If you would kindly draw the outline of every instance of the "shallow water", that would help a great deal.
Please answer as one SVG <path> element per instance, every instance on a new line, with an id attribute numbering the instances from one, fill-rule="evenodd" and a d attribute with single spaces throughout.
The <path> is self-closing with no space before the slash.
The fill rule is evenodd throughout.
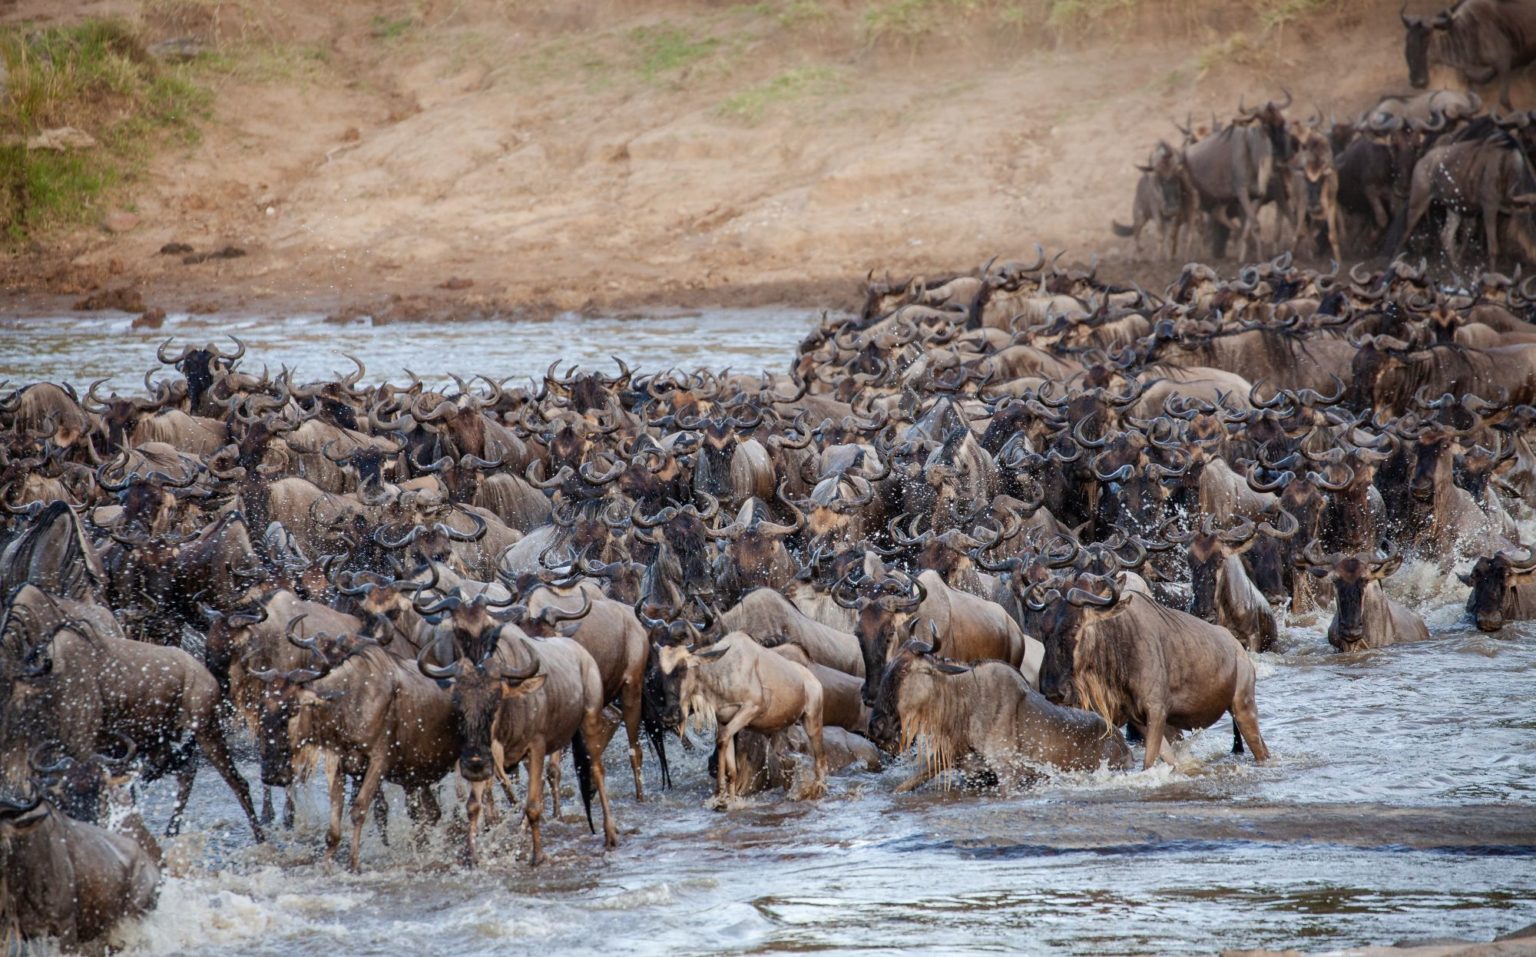
<path id="1" fill-rule="evenodd" d="M 568 313 L 547 321 L 481 320 L 442 324 L 402 322 L 376 326 L 366 319 L 334 324 L 321 316 L 212 316 L 170 315 L 160 330 L 133 329 L 131 316 L 90 314 L 51 318 L 0 319 L 0 378 L 19 382 L 66 378 L 77 384 L 109 376 L 118 391 L 142 390 L 141 376 L 155 363 L 155 347 L 173 336 L 175 353 L 188 343 L 216 342 L 228 352 L 235 347 L 225 336 L 236 335 L 251 348 L 245 363 L 258 370 L 265 364 L 275 373 L 283 364 L 295 369 L 298 381 L 354 370 L 341 353 L 354 354 L 368 366 L 368 380 L 406 381 L 406 368 L 430 382 L 447 382 L 448 372 L 485 374 L 496 378 L 538 376 L 556 359 L 611 373 L 617 369 L 610 356 L 618 355 L 637 368 L 726 368 L 747 373 L 788 370 L 797 341 L 820 319 L 813 311 L 761 308 L 700 312 L 676 310 L 638 316 L 582 316 Z"/>
<path id="2" fill-rule="evenodd" d="M 200 775 L 180 853 L 194 864 L 165 885 L 157 912 L 121 932 L 130 951 L 157 954 L 501 953 L 529 943 L 543 952 L 689 953 L 844 952 L 1206 953 L 1232 946 L 1295 946 L 1310 950 L 1446 936 L 1486 939 L 1536 921 L 1536 716 L 1529 705 L 1536 672 L 1536 626 L 1520 626 L 1491 637 L 1470 630 L 1460 609 L 1465 589 L 1427 564 L 1411 563 L 1388 585 L 1430 621 L 1431 641 L 1339 657 L 1323 640 L 1326 617 L 1284 628 L 1280 653 L 1258 656 L 1261 727 L 1275 759 L 1262 769 L 1231 753 L 1226 723 L 1181 743 L 1182 766 L 1135 775 L 1077 775 L 1025 794 L 892 793 L 911 766 L 834 776 L 828 799 L 806 803 L 761 795 L 726 813 L 706 809 L 705 749 L 672 749 L 676 787 L 663 793 L 647 751 L 648 803 L 636 805 L 625 759 L 616 745 L 606 756 L 622 846 L 605 855 L 567 797 L 568 822 L 546 826 L 550 867 L 528 868 L 525 836 L 506 820 L 482 842 L 490 857 L 478 872 L 456 864 L 463 829 L 454 814 L 417 848 L 393 787 L 389 847 L 369 823 L 360 877 L 320 863 L 325 811 L 318 783 L 300 796 L 299 827 L 255 848 L 227 790 L 213 773 Z M 130 331 L 126 318 L 29 321 L 0 327 L 0 374 L 13 380 L 113 376 L 120 389 L 133 388 L 165 334 L 204 340 L 228 329 L 249 342 L 252 362 L 296 365 L 302 377 L 349 367 L 338 353 L 354 352 L 370 366 L 369 378 L 472 370 L 498 376 L 539 374 L 557 355 L 600 366 L 612 352 L 640 367 L 786 368 L 795 342 L 816 320 L 814 313 L 754 310 L 632 320 L 567 318 L 536 324 L 332 325 L 313 319 L 179 319 L 156 333 Z M 151 823 L 164 823 L 174 788 L 163 781 L 141 789 Z M 446 807 L 456 804 L 451 780 L 440 787 Z"/>

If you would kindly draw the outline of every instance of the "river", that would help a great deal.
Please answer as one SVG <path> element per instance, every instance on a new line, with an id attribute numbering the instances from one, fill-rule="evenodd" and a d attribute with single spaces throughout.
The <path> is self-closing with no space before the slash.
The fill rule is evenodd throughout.
<path id="1" fill-rule="evenodd" d="M 1536 628 L 1526 624 L 1489 637 L 1471 629 L 1460 609 L 1466 589 L 1428 564 L 1410 562 L 1388 585 L 1430 622 L 1430 641 L 1339 657 L 1323 639 L 1324 619 L 1284 626 L 1278 652 L 1258 656 L 1260 722 L 1275 759 L 1262 767 L 1231 753 L 1227 723 L 1181 743 L 1181 766 L 1143 773 L 1072 776 L 1017 795 L 893 791 L 912 766 L 834 776 L 827 799 L 810 803 L 759 795 L 726 812 L 706 809 L 705 748 L 686 753 L 673 741 L 674 788 L 663 792 L 647 751 L 647 803 L 637 804 L 620 748 L 606 755 L 621 845 L 609 854 L 574 816 L 545 828 L 550 865 L 528 868 L 525 836 L 506 820 L 480 844 L 489 859 L 475 872 L 456 865 L 463 827 L 451 819 L 416 847 L 395 788 L 387 847 L 369 823 L 360 877 L 318 862 L 326 811 L 318 784 L 299 796 L 299 826 L 255 847 L 227 789 L 211 771 L 198 776 L 186 834 L 173 843 L 174 869 L 155 913 L 119 932 L 130 952 L 157 954 L 505 953 L 524 944 L 542 953 L 702 954 L 727 952 L 1167 954 L 1262 946 L 1318 949 L 1441 937 L 1488 938 L 1536 922 Z M 301 378 L 351 368 L 339 354 L 350 351 L 369 365 L 369 378 L 403 378 L 406 366 L 433 382 L 451 371 L 535 377 L 556 357 L 612 368 L 611 353 L 640 368 L 784 369 L 815 313 L 744 310 L 633 319 L 564 317 L 543 324 L 333 325 L 314 317 L 172 317 L 160 332 L 130 330 L 128 318 L 67 317 L 0 324 L 0 375 L 14 381 L 111 377 L 120 390 L 134 389 L 165 335 L 202 340 L 231 331 L 250 344 L 249 365 L 296 366 Z M 147 817 L 161 825 L 170 810 L 172 783 L 140 786 Z M 446 805 L 455 803 L 453 781 L 440 787 Z"/>

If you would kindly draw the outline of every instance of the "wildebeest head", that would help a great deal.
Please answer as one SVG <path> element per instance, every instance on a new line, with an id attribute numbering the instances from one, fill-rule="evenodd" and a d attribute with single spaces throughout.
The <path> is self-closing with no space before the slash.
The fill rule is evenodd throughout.
<path id="1" fill-rule="evenodd" d="M 324 673 L 314 669 L 296 669 L 285 672 L 254 670 L 250 673 L 262 682 L 259 700 L 258 731 L 262 782 L 266 785 L 288 787 L 293 781 L 293 754 L 307 736 L 305 706 L 319 699 L 306 686 Z"/>
<path id="2" fill-rule="evenodd" d="M 663 696 L 662 721 L 665 726 L 680 731 L 695 706 L 698 667 L 706 663 L 718 660 L 731 650 L 731 646 L 697 649 L 679 644 L 653 646 L 653 650 L 661 677 Z"/>
<path id="3" fill-rule="evenodd" d="M 854 628 L 864 659 L 866 672 L 862 695 L 865 702 L 872 704 L 894 635 L 922 605 L 927 596 L 926 588 L 919 580 L 899 573 L 893 573 L 878 582 L 861 581 L 858 586 L 849 578 L 841 579 L 831 593 L 838 606 L 858 612 Z"/>
<path id="4" fill-rule="evenodd" d="M 1493 555 L 1479 557 L 1470 572 L 1458 575 L 1459 580 L 1472 587 L 1465 607 L 1479 630 L 1491 633 L 1501 630 L 1505 622 L 1504 610 L 1506 599 L 1513 587 L 1530 583 L 1532 573 L 1536 571 L 1536 550 L 1526 548 L 1524 557 L 1509 549 L 1502 549 Z"/>
<path id="5" fill-rule="evenodd" d="M 1451 13 L 1443 12 L 1434 18 L 1414 17 L 1399 13 L 1405 28 L 1405 55 L 1411 86 L 1416 89 L 1426 88 L 1429 81 L 1429 51 L 1430 41 L 1435 31 L 1449 29 L 1451 22 Z"/>
<path id="6" fill-rule="evenodd" d="M 1072 703 L 1074 695 L 1073 686 L 1074 664 L 1079 640 L 1085 627 L 1114 614 L 1121 597 L 1120 586 L 1113 575 L 1077 575 L 1068 578 L 1039 582 L 1029 587 L 1024 594 L 1025 605 L 1039 615 L 1040 639 L 1044 646 L 1044 656 L 1039 675 L 1041 692 L 1050 700 L 1058 704 Z"/>
<path id="7" fill-rule="evenodd" d="M 1367 623 L 1364 610 L 1367 591 L 1372 588 L 1381 589 L 1380 581 L 1394 573 L 1402 563 L 1402 556 L 1389 553 L 1383 558 L 1355 556 L 1320 556 L 1315 541 L 1296 562 L 1310 574 L 1321 579 L 1331 576 L 1335 592 L 1335 616 L 1328 633 L 1329 641 L 1342 651 L 1364 640 Z"/>
<path id="8" fill-rule="evenodd" d="M 528 653 L 531 660 L 527 666 L 519 669 L 501 667 L 489 657 L 479 662 L 460 657 L 453 683 L 452 695 L 454 722 L 462 743 L 459 761 L 460 774 L 470 782 L 489 780 L 494 770 L 492 749 L 501 703 L 505 700 L 537 691 L 545 682 L 547 676 L 539 674 L 540 660 L 530 646 Z"/>
<path id="9" fill-rule="evenodd" d="M 897 755 L 920 734 L 927 733 L 930 737 L 947 738 L 937 726 L 947 716 L 935 713 L 935 699 L 944 676 L 969 673 L 970 669 L 938 656 L 934 646 L 920 641 L 907 641 L 883 670 L 869 725 L 870 739 L 887 754 Z"/>
<path id="10" fill-rule="evenodd" d="M 202 405 L 204 396 L 213 387 L 217 375 L 233 370 L 234 364 L 246 353 L 246 345 L 236 337 L 231 336 L 237 347 L 236 352 L 224 354 L 216 344 L 210 343 L 199 349 L 187 345 L 179 356 L 172 358 L 166 350 L 173 340 L 168 338 L 157 350 L 157 358 L 163 363 L 172 365 L 183 373 L 187 381 L 188 400 L 193 412 L 198 412 Z"/>

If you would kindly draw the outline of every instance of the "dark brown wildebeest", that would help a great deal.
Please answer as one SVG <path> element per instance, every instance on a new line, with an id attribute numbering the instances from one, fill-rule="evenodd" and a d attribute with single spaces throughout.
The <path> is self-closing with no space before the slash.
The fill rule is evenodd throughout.
<path id="1" fill-rule="evenodd" d="M 1536 551 L 1526 547 L 1524 556 L 1514 549 L 1501 549 L 1492 555 L 1479 557 L 1469 573 L 1459 574 L 1459 579 L 1472 588 L 1465 605 L 1479 630 L 1490 633 L 1500 631 L 1507 621 L 1536 619 L 1536 555 Z"/>
<path id="2" fill-rule="evenodd" d="M 345 780 L 349 774 L 361 774 L 350 808 L 353 837 L 348 867 L 359 872 L 361 835 L 369 808 L 385 780 L 406 788 L 410 815 L 433 823 L 440 814 L 432 788 L 451 770 L 459 750 L 450 695 L 411 664 L 391 655 L 373 641 L 352 638 L 321 653 L 325 670 L 253 671 L 266 685 L 262 700 L 260 745 L 263 783 L 288 788 L 293 781 L 293 749 L 312 747 L 335 755 L 328 765 L 330 811 L 325 858 L 332 861 L 340 843 Z"/>
<path id="3" fill-rule="evenodd" d="M 1536 177 L 1517 134 L 1497 130 L 1495 134 L 1486 138 L 1447 143 L 1430 148 L 1414 165 L 1408 202 L 1389 233 L 1390 255 L 1398 255 L 1432 205 L 1443 208 L 1446 214 L 1440 237 L 1441 245 L 1453 266 L 1460 263 L 1460 250 L 1457 238 L 1463 216 L 1478 216 L 1482 219 L 1486 256 L 1490 265 L 1499 262 L 1501 220 L 1519 226 L 1530 227 L 1532 203 L 1536 203 Z M 1536 251 L 1530 248 L 1528 228 L 1504 232 L 1522 246 L 1517 253 L 1529 259 Z"/>
<path id="4" fill-rule="evenodd" d="M 1328 640 L 1338 651 L 1345 652 L 1384 647 L 1400 641 L 1428 639 L 1428 628 L 1418 615 L 1387 596 L 1380 582 L 1397 570 L 1402 561 L 1402 556 L 1390 554 L 1383 558 L 1333 555 L 1324 556 L 1314 546 L 1297 559 L 1298 566 L 1319 579 L 1331 577 L 1335 592 L 1335 613 L 1327 633 Z"/>
<path id="5" fill-rule="evenodd" d="M 1046 653 L 1041 672 L 1041 691 L 1054 701 L 1088 706 L 1115 728 L 1128 722 L 1140 731 L 1146 742 L 1145 768 L 1150 768 L 1165 753 L 1168 729 L 1193 730 L 1208 727 L 1226 713 L 1233 715 L 1235 752 L 1245 741 L 1258 763 L 1267 760 L 1269 752 L 1261 736 L 1254 693 L 1255 671 L 1246 651 L 1226 629 L 1163 606 L 1144 594 L 1123 589 L 1112 577 L 1077 576 L 1063 594 L 1055 587 L 1027 599 L 1032 610 L 1049 612 L 1043 623 Z"/>
<path id="6" fill-rule="evenodd" d="M 456 660 L 444 668 L 432 665 L 424 657 L 418 662 L 423 673 L 435 679 L 452 681 L 452 718 L 461 738 L 458 757 L 459 772 L 469 783 L 467 857 L 471 865 L 478 861 L 477 830 L 493 776 L 509 787 L 505 768 L 527 759 L 529 784 L 524 813 L 532 836 L 531 864 L 546 862 L 541 829 L 546 758 L 570 746 L 589 823 L 594 789 L 603 809 L 605 847 L 617 847 L 617 832 L 607 794 L 602 754 L 614 729 L 602 715 L 604 692 L 602 677 L 593 658 L 576 640 L 555 636 L 533 642 L 516 625 L 492 615 L 484 598 L 465 602 L 454 596 L 419 609 L 430 620 L 442 613 L 452 623 Z"/>
<path id="7" fill-rule="evenodd" d="M 1510 90 L 1512 72 L 1536 60 L 1536 6 L 1514 0 L 1460 0 L 1432 18 L 1400 15 L 1406 29 L 1405 52 L 1410 82 L 1414 88 L 1422 89 L 1429 83 L 1429 65 L 1437 63 L 1452 67 L 1477 84 L 1500 83 L 1500 104 L 1507 110 L 1511 109 Z"/>
<path id="8" fill-rule="evenodd" d="M 1198 211 L 1198 194 L 1190 177 L 1182 154 L 1163 141 L 1159 141 L 1146 164 L 1136 166 L 1142 173 L 1137 185 L 1133 203 L 1133 222 L 1129 227 L 1112 221 L 1112 229 L 1116 236 L 1133 237 L 1139 252 L 1141 232 L 1149 221 L 1157 226 L 1163 254 L 1171 260 L 1179 256 L 1181 229 L 1186 237 L 1191 236 Z"/>
<path id="9" fill-rule="evenodd" d="M 968 778 L 993 776 L 1005 787 L 1034 779 L 1041 764 L 1068 771 L 1092 771 L 1105 765 L 1116 770 L 1132 767 L 1132 755 L 1122 735 L 1093 712 L 1055 705 L 1029 685 L 1017 669 L 998 661 L 963 665 L 935 656 L 933 647 L 915 641 L 906 643 L 884 670 L 871 724 L 871 739 L 886 752 L 895 755 L 920 740 L 924 755 L 923 767 L 897 789 L 908 792 L 949 769 L 961 770 Z"/>
<path id="10" fill-rule="evenodd" d="M 1198 191 L 1201 207 L 1210 213 L 1214 222 L 1238 234 L 1238 258 L 1247 259 L 1258 249 L 1258 210 L 1271 196 L 1276 172 L 1290 157 L 1289 137 L 1282 111 L 1291 104 L 1291 98 L 1288 92 L 1283 103 L 1272 102 L 1251 110 L 1244 110 L 1241 120 L 1185 148 L 1184 157 L 1189 174 Z M 1232 219 L 1234 209 L 1238 214 L 1237 222 Z"/>
<path id="11" fill-rule="evenodd" d="M 232 761 L 217 715 L 219 685 L 206 668 L 181 649 L 128 640 L 105 607 L 50 596 L 34 586 L 25 585 L 10 594 L 0 633 L 9 642 L 25 642 L 25 647 L 7 643 L 2 654 L 17 676 L 0 722 L 21 733 L 19 740 L 57 738 L 64 753 L 83 760 L 103 748 L 113 747 L 116 733 L 127 737 L 148 760 L 151 771 L 176 770 L 179 788 L 167 833 L 177 832 L 197 771 L 193 753 L 175 744 L 189 733 L 235 794 L 258 842 L 264 840 L 247 785 Z"/>
<path id="12" fill-rule="evenodd" d="M 154 907 L 161 873 L 152 858 L 130 838 L 88 823 L 70 819 L 39 794 L 22 800 L 0 796 L 0 875 L 7 891 L 3 909 L 12 928 L 19 932 L 22 953 L 28 952 L 27 941 L 52 936 L 67 953 L 98 939 L 123 920 L 143 914 Z"/>

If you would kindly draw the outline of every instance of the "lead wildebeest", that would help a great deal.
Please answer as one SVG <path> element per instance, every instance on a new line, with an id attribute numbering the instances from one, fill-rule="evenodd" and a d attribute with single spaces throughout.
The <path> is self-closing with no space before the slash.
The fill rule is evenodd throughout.
<path id="1" fill-rule="evenodd" d="M 1089 707 L 1114 727 L 1127 723 L 1140 730 L 1146 742 L 1145 768 L 1151 767 L 1166 750 L 1166 729 L 1193 730 L 1208 727 L 1226 713 L 1233 715 L 1235 751 L 1245 741 L 1258 763 L 1268 759 L 1268 750 L 1260 734 L 1254 693 L 1255 671 L 1246 651 L 1226 629 L 1163 606 L 1142 593 L 1123 589 L 1112 577 L 1084 576 L 1068 580 L 1064 596 L 1059 588 L 1049 587 L 1026 599 L 1032 610 L 1049 611 L 1043 623 L 1046 653 L 1041 672 L 1041 689 L 1050 699 Z"/>
<path id="2" fill-rule="evenodd" d="M 1500 83 L 1500 105 L 1511 110 L 1510 89 L 1512 72 L 1536 60 L 1536 5 L 1516 0 L 1459 0 L 1432 18 L 1400 15 L 1406 29 L 1405 54 L 1411 86 L 1421 89 L 1428 85 L 1430 65 L 1436 63 L 1447 65 L 1462 73 L 1474 84 Z"/>
<path id="3" fill-rule="evenodd" d="M 1323 556 L 1314 546 L 1297 559 L 1298 566 L 1319 579 L 1332 577 L 1335 594 L 1335 614 L 1326 633 L 1330 644 L 1342 652 L 1384 647 L 1400 641 L 1427 639 L 1429 630 L 1417 614 L 1386 596 L 1380 581 L 1396 571 L 1402 563 L 1402 555 L 1389 554 L 1384 557 L 1331 555 Z"/>
<path id="4" fill-rule="evenodd" d="M 897 789 L 908 792 L 949 769 L 961 770 L 967 778 L 993 776 L 1003 787 L 1033 779 L 1040 765 L 1070 771 L 1092 771 L 1104 766 L 1119 770 L 1132 767 L 1132 755 L 1122 735 L 1094 713 L 1051 703 L 1030 685 L 1017 668 L 996 661 L 965 665 L 936 656 L 934 646 L 908 641 L 884 670 L 870 727 L 872 740 L 887 753 L 896 754 L 920 740 L 924 757 L 923 766 Z"/>
<path id="5" fill-rule="evenodd" d="M 443 614 L 452 625 L 455 660 L 444 668 L 426 662 L 427 646 L 418 664 L 423 673 L 437 680 L 452 680 L 452 722 L 461 739 L 458 760 L 460 774 L 469 782 L 467 855 L 471 865 L 477 861 L 476 833 L 493 775 L 507 785 L 505 768 L 527 760 L 529 783 L 524 812 L 532 836 L 531 864 L 547 861 L 542 842 L 543 786 L 546 760 L 558 761 L 561 751 L 569 745 L 591 827 L 591 798 L 595 791 L 603 809 L 605 847 L 617 847 L 617 833 L 607 793 L 602 753 L 616 727 L 603 717 L 604 689 L 601 672 L 592 656 L 577 641 L 556 635 L 532 641 L 510 619 L 521 616 L 517 609 L 491 614 L 492 603 L 482 596 L 467 602 L 454 595 L 417 610 L 430 619 Z"/>

